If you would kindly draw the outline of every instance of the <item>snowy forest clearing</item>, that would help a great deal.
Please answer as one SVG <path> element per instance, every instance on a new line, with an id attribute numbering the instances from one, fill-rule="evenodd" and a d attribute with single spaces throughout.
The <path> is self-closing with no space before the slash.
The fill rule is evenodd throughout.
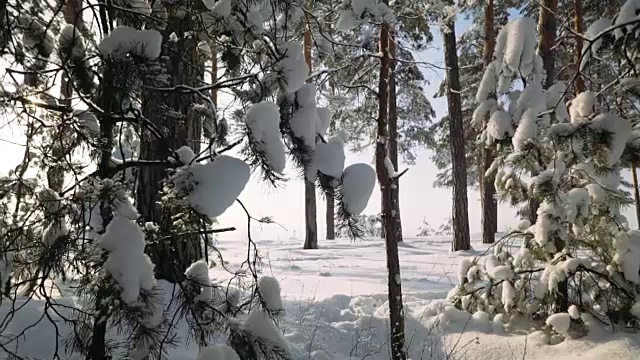
<path id="1" fill-rule="evenodd" d="M 388 324 L 387 277 L 384 256 L 384 242 L 378 238 L 355 242 L 345 239 L 322 242 L 317 250 L 299 250 L 297 241 L 291 239 L 283 241 L 262 240 L 256 242 L 264 256 L 264 275 L 274 275 L 280 282 L 285 313 L 280 327 L 295 359 L 330 360 L 364 359 L 377 360 L 389 360 L 388 346 L 389 330 Z M 406 335 L 410 359 L 471 359 L 475 360 L 518 359 L 534 360 L 553 359 L 577 359 L 598 360 L 605 356 L 623 360 L 640 359 L 640 335 L 609 332 L 597 324 L 591 324 L 589 336 L 576 340 L 568 339 L 559 344 L 550 346 L 543 343 L 543 334 L 539 332 L 529 333 L 528 328 L 511 327 L 509 334 L 499 331 L 488 321 L 457 310 L 444 311 L 446 315 L 437 315 L 436 310 L 444 305 L 446 295 L 457 281 L 458 264 L 463 257 L 483 252 L 488 247 L 475 236 L 471 242 L 475 250 L 450 253 L 450 237 L 408 238 L 400 247 L 406 320 Z M 49 359 L 55 348 L 54 327 L 46 320 L 25 332 L 18 348 L 23 356 L 39 359 Z M 33 299 L 15 314 L 17 318 L 3 334 L 16 334 L 42 316 L 43 300 Z M 246 243 L 240 240 L 224 240 L 217 245 L 227 256 L 226 265 L 231 268 L 240 266 L 246 254 Z M 196 358 L 199 349 L 192 343 L 169 350 L 169 358 L 176 360 L 191 360 Z M 215 283 L 224 284 L 229 274 L 216 266 L 208 272 Z M 165 294 L 165 304 L 170 303 L 171 284 L 161 281 L 161 286 Z M 178 323 L 181 344 L 187 331 L 185 323 Z M 62 333 L 69 331 L 60 320 L 57 325 Z M 74 302 L 69 298 L 56 298 L 57 303 Z M 6 315 L 9 305 L 3 304 L 1 316 Z M 17 302 L 15 307 L 19 308 L 25 303 Z"/>

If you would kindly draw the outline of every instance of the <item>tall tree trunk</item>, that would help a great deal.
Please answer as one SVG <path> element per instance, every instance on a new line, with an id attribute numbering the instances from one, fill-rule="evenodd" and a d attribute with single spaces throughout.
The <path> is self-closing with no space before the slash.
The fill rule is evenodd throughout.
<path id="1" fill-rule="evenodd" d="M 152 120 L 155 126 L 163 132 L 164 139 L 159 139 L 147 132 L 141 135 L 140 158 L 146 160 L 164 160 L 180 147 L 189 146 L 196 154 L 200 152 L 201 122 L 192 109 L 192 104 L 202 100 L 192 93 L 170 93 L 147 90 L 143 94 L 142 111 L 146 118 Z M 203 250 L 198 236 L 177 238 L 168 237 L 160 243 L 151 243 L 147 248 L 156 270 L 156 278 L 174 282 L 183 281 L 185 268 L 203 257 Z M 197 86 L 202 80 L 204 69 L 204 63 L 197 53 L 197 40 L 192 38 L 182 38 L 175 42 L 164 41 L 161 59 L 165 59 L 171 86 L 180 85 Z M 137 203 L 138 209 L 144 221 L 151 221 L 159 224 L 161 229 L 169 229 L 172 223 L 172 216 L 158 206 L 163 181 L 166 177 L 166 169 L 162 167 L 144 167 L 139 170 L 138 180 Z M 191 29 L 192 25 L 189 21 L 172 17 L 163 31 L 163 39 L 168 39 L 170 33 L 183 34 Z"/>
<path id="2" fill-rule="evenodd" d="M 446 77 L 447 89 L 446 93 L 449 113 L 452 161 L 453 203 L 453 236 L 452 251 L 466 250 L 470 249 L 470 240 L 468 216 L 467 177 L 465 158 L 465 144 L 461 105 L 458 60 L 454 19 L 448 19 L 442 31 L 444 39 L 444 52 L 447 75 Z"/>
<path id="3" fill-rule="evenodd" d="M 540 34 L 538 46 L 538 52 L 542 58 L 543 62 L 543 66 L 546 76 L 543 86 L 546 89 L 553 85 L 555 73 L 555 58 L 552 50 L 556 40 L 556 17 L 558 0 L 541 0 L 538 30 Z M 529 198 L 529 219 L 532 224 L 536 222 L 539 203 L 535 198 Z M 539 164 L 544 167 L 547 164 Z M 532 173 L 532 176 L 536 176 L 536 173 Z"/>
<path id="4" fill-rule="evenodd" d="M 316 201 L 315 186 L 314 182 L 308 181 L 305 176 L 304 180 L 305 186 L 305 238 L 304 249 L 318 249 L 317 228 L 317 206 Z M 312 63 L 311 52 L 312 42 L 310 29 L 308 25 L 304 35 L 303 44 L 305 60 L 309 68 L 309 74 L 312 70 Z"/>
<path id="5" fill-rule="evenodd" d="M 98 165 L 99 177 L 104 179 L 108 177 L 109 168 L 113 146 L 113 137 L 114 123 L 111 117 L 111 112 L 121 106 L 122 97 L 114 87 L 114 69 L 113 63 L 108 62 L 105 67 L 102 80 L 99 89 L 97 97 L 98 106 L 105 111 L 100 117 L 100 130 L 101 144 L 100 161 Z M 109 309 L 103 304 L 103 300 L 108 294 L 108 290 L 102 284 L 98 284 L 94 306 L 96 312 L 93 325 L 91 340 L 91 344 L 86 359 L 89 360 L 104 360 L 106 355 L 106 339 L 107 325 L 109 314 Z M 105 229 L 110 220 L 110 214 L 106 207 L 101 203 L 102 224 Z M 108 34 L 108 25 L 105 21 L 101 21 L 105 36 Z M 104 6 L 99 10 L 103 20 L 106 19 L 106 10 Z"/>
<path id="6" fill-rule="evenodd" d="M 582 55 L 583 45 L 583 39 L 579 36 L 575 36 L 576 45 L 575 48 L 575 60 L 576 72 L 577 76 L 574 84 L 575 88 L 577 94 L 585 91 L 585 85 L 584 80 L 580 72 L 580 64 Z M 574 31 L 579 34 L 583 34 L 583 9 L 582 0 L 573 0 L 574 12 Z"/>
<path id="7" fill-rule="evenodd" d="M 483 172 L 481 175 L 481 194 L 482 216 L 482 237 L 483 243 L 494 243 L 497 229 L 497 202 L 495 198 L 495 184 L 494 186 L 495 175 L 487 176 L 483 176 L 491 166 L 495 157 L 491 148 L 483 147 L 482 153 Z M 483 62 L 484 68 L 487 68 L 492 61 L 495 45 L 494 7 L 493 0 L 488 0 L 485 6 L 484 41 L 483 56 Z M 488 121 L 488 117 L 485 117 L 484 122 L 485 127 Z"/>
<path id="8" fill-rule="evenodd" d="M 389 87 L 389 109 L 388 130 L 389 134 L 388 147 L 388 155 L 396 171 L 398 170 L 398 132 L 397 128 L 398 124 L 397 99 L 396 79 L 395 75 L 396 67 L 396 41 L 395 30 L 390 29 L 389 50 L 391 59 L 389 66 L 390 70 Z M 393 210 L 396 215 L 395 219 L 396 223 L 396 240 L 401 242 L 403 240 L 402 233 L 402 227 L 399 203 L 399 179 L 395 177 L 392 181 L 392 204 Z"/>
<path id="9" fill-rule="evenodd" d="M 385 22 L 381 25 L 380 38 L 380 53 L 382 54 L 380 62 L 380 71 L 378 91 L 378 98 L 379 106 L 378 110 L 377 129 L 378 139 L 385 139 L 376 143 L 376 170 L 382 196 L 383 225 L 385 229 L 385 238 L 388 274 L 388 294 L 390 317 L 390 329 L 391 359 L 396 360 L 406 360 L 404 345 L 405 341 L 403 308 L 400 269 L 398 251 L 398 236 L 396 216 L 393 207 L 393 182 L 383 161 L 387 155 L 387 148 L 389 136 L 388 129 L 389 73 L 390 69 L 389 50 L 389 24 Z M 388 0 L 383 1 L 388 4 Z"/>
<path id="10" fill-rule="evenodd" d="M 331 189 L 326 197 L 326 236 L 327 240 L 335 240 L 335 190 Z"/>
<path id="11" fill-rule="evenodd" d="M 636 165 L 632 164 L 631 168 L 634 190 L 634 195 L 636 211 L 637 223 L 637 228 L 639 228 L 640 230 L 640 196 Z"/>

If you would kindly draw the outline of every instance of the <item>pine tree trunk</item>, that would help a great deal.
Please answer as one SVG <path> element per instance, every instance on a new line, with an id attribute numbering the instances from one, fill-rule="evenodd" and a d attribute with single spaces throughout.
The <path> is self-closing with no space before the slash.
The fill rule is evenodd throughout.
<path id="1" fill-rule="evenodd" d="M 335 240 L 335 212 L 334 214 L 335 208 L 335 190 L 331 189 L 326 197 L 326 240 Z"/>
<path id="2" fill-rule="evenodd" d="M 495 184 L 494 186 L 495 175 L 487 176 L 484 175 L 491 166 L 495 157 L 491 148 L 486 147 L 482 147 L 482 156 L 483 172 L 481 175 L 481 194 L 482 216 L 482 239 L 483 243 L 494 243 L 497 230 L 497 202 L 495 198 Z M 492 60 L 495 46 L 494 13 L 493 0 L 488 0 L 485 9 L 485 14 L 483 60 L 484 69 L 488 67 Z M 485 117 L 484 122 L 485 127 L 488 121 L 488 117 Z"/>
<path id="3" fill-rule="evenodd" d="M 634 163 L 631 168 L 633 182 L 634 190 L 634 197 L 636 210 L 637 222 L 637 226 L 640 230 L 640 197 L 639 186 L 638 182 L 636 165 Z"/>
<path id="4" fill-rule="evenodd" d="M 304 181 L 305 185 L 305 238 L 304 249 L 318 249 L 317 228 L 317 206 L 314 182 L 310 182 L 305 177 Z M 312 70 L 312 63 L 311 52 L 312 42 L 310 29 L 307 27 L 306 32 L 305 30 L 303 41 L 304 57 L 309 69 L 310 74 Z"/>
<path id="5" fill-rule="evenodd" d="M 556 41 L 556 34 L 557 22 L 555 14 L 558 12 L 558 0 L 543 0 L 540 7 L 539 26 L 540 35 L 538 49 L 540 55 L 543 61 L 543 67 L 546 74 L 546 78 L 544 84 L 544 88 L 547 89 L 553 85 L 555 77 L 555 57 L 553 51 L 553 47 Z"/>
<path id="6" fill-rule="evenodd" d="M 200 120 L 193 111 L 192 105 L 200 100 L 195 93 L 169 93 L 146 90 L 143 96 L 142 112 L 146 118 L 151 120 L 158 129 L 164 130 L 164 139 L 159 139 L 147 132 L 141 135 L 140 158 L 146 160 L 164 160 L 180 147 L 189 146 L 196 154 L 200 152 L 201 126 Z M 169 237 L 161 243 L 148 244 L 147 251 L 155 266 L 156 278 L 178 283 L 183 280 L 185 270 L 194 262 L 203 258 L 203 250 L 198 236 L 177 239 Z M 170 77 L 171 86 L 182 84 L 196 87 L 202 80 L 204 65 L 197 53 L 197 40 L 190 38 L 184 38 L 174 42 L 164 41 L 162 59 L 166 59 L 166 64 Z M 161 229 L 168 229 L 172 223 L 172 215 L 164 212 L 158 205 L 162 183 L 166 178 L 166 168 L 153 166 L 140 168 L 138 177 L 137 206 L 144 221 L 150 221 L 159 224 Z M 183 34 L 193 26 L 185 19 L 170 18 L 167 27 L 164 31 L 163 38 L 168 39 L 170 33 Z M 179 118 L 167 116 L 167 113 L 179 114 Z"/>
<path id="7" fill-rule="evenodd" d="M 114 71 L 112 63 L 107 63 L 100 86 L 98 97 L 98 104 L 104 111 L 100 118 L 100 131 L 101 143 L 100 162 L 98 165 L 99 177 L 104 179 L 109 177 L 109 167 L 112 151 L 114 145 L 113 140 L 114 123 L 111 117 L 111 111 L 121 105 L 121 99 L 114 87 L 113 73 Z M 105 359 L 106 353 L 106 325 L 108 321 L 109 313 L 109 309 L 102 304 L 103 300 L 108 296 L 108 291 L 105 286 L 99 283 L 94 304 L 96 313 L 92 330 L 91 343 L 87 357 L 87 360 L 101 360 Z M 110 220 L 110 215 L 100 203 L 102 216 L 102 224 L 105 229 Z M 102 7 L 100 11 L 106 11 Z"/>
<path id="8" fill-rule="evenodd" d="M 580 72 L 580 63 L 582 55 L 583 43 L 583 39 L 579 36 L 575 36 L 576 45 L 575 50 L 575 63 L 577 77 L 576 77 L 574 85 L 577 94 L 585 91 L 585 85 L 584 80 Z M 583 34 L 583 9 L 582 0 L 573 0 L 574 10 L 574 31 L 579 34 Z"/>
<path id="9" fill-rule="evenodd" d="M 540 5 L 539 25 L 538 25 L 540 34 L 538 46 L 538 51 L 543 61 L 543 66 L 546 76 L 543 86 L 546 89 L 553 85 L 555 72 L 555 58 L 552 50 L 556 40 L 556 19 L 555 15 L 557 12 L 557 0 L 543 0 Z M 538 199 L 529 198 L 529 219 L 532 224 L 536 223 L 539 204 Z M 531 173 L 532 177 L 537 175 L 537 173 Z M 539 164 L 543 167 L 547 164 Z"/>
<path id="10" fill-rule="evenodd" d="M 384 164 L 384 160 L 387 155 L 387 149 L 388 141 L 377 141 L 376 146 L 376 170 L 382 196 L 383 225 L 385 229 L 385 238 L 388 274 L 388 294 L 390 317 L 390 327 L 391 359 L 396 360 L 406 360 L 406 355 L 404 347 L 405 337 L 400 269 L 398 251 L 398 235 L 397 226 L 398 222 L 395 218 L 399 214 L 394 214 L 392 181 Z M 380 51 L 382 55 L 380 65 L 380 72 L 378 92 L 378 100 L 379 104 L 377 124 L 377 134 L 379 139 L 389 139 L 388 126 L 389 76 L 390 67 L 389 52 L 389 24 L 384 22 L 381 26 L 380 39 Z M 383 1 L 388 4 L 388 0 Z"/>
<path id="11" fill-rule="evenodd" d="M 451 151 L 452 155 L 453 209 L 453 236 L 452 251 L 466 250 L 470 249 L 470 240 L 468 216 L 467 181 L 467 176 L 465 160 L 465 145 L 461 106 L 459 76 L 458 61 L 456 42 L 455 25 L 453 19 L 449 19 L 443 28 L 445 65 L 447 69 L 446 81 L 447 85 L 447 98 L 450 126 Z"/>
<path id="12" fill-rule="evenodd" d="M 9 28 L 6 23 L 7 19 L 7 6 L 8 0 L 0 0 L 0 54 L 3 54 L 7 44 L 10 37 Z"/>
<path id="13" fill-rule="evenodd" d="M 389 88 L 389 109 L 388 130 L 389 134 L 388 149 L 388 155 L 396 171 L 398 170 L 398 135 L 397 124 L 398 120 L 397 103 L 397 94 L 395 73 L 396 69 L 396 41 L 395 30 L 390 30 L 389 51 L 391 59 L 389 65 L 390 69 Z M 402 226 L 399 203 L 399 179 L 396 178 L 392 180 L 392 206 L 395 213 L 396 229 L 397 233 L 396 237 L 397 241 L 402 241 Z"/>

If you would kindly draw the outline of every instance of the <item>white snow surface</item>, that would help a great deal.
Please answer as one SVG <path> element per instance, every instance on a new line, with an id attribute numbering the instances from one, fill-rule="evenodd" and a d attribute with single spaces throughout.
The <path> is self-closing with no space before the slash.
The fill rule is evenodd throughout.
<path id="1" fill-rule="evenodd" d="M 357 163 L 349 166 L 345 169 L 342 175 L 342 183 L 341 190 L 342 200 L 347 211 L 353 215 L 359 215 L 366 207 L 373 191 L 376 180 L 376 175 L 375 171 L 370 165 L 363 163 Z"/>
<path id="2" fill-rule="evenodd" d="M 281 331 L 294 359 L 307 360 L 345 360 L 366 358 L 370 360 L 388 360 L 388 316 L 387 280 L 383 239 L 373 238 L 358 242 L 342 239 L 320 243 L 320 249 L 309 251 L 301 250 L 300 241 L 255 238 L 257 247 L 265 253 L 265 262 L 271 265 L 262 271 L 279 279 L 282 290 L 285 315 L 281 322 L 282 330 L 267 334 L 282 340 Z M 493 360 L 519 358 L 526 353 L 526 360 L 600 360 L 604 358 L 631 360 L 640 359 L 640 335 L 606 330 L 593 320 L 588 336 L 578 339 L 568 339 L 557 345 L 550 346 L 543 343 L 544 336 L 539 332 L 503 332 L 510 326 L 510 316 L 502 314 L 476 313 L 472 315 L 449 306 L 443 298 L 457 283 L 459 260 L 487 251 L 487 245 L 481 243 L 480 234 L 472 234 L 472 251 L 450 252 L 451 237 L 406 238 L 399 248 L 401 263 L 404 308 L 406 316 L 406 331 L 412 341 L 408 342 L 408 356 L 412 359 L 444 359 L 456 343 L 467 344 L 461 349 L 457 346 L 450 357 L 462 360 Z M 55 327 L 50 321 L 41 321 L 34 327 L 30 327 L 41 317 L 46 304 L 44 300 L 17 298 L 16 303 L 17 314 L 3 332 L 3 336 L 17 335 L 26 329 L 26 333 L 18 341 L 5 338 L 7 349 L 27 358 L 52 359 L 56 348 Z M 192 342 L 185 344 L 187 325 L 181 321 L 176 327 L 182 343 L 168 350 L 168 358 L 174 360 L 210 360 L 210 357 L 198 357 L 200 353 L 209 354 Z M 218 246 L 224 253 L 227 266 L 238 269 L 246 257 L 246 242 L 239 237 L 219 240 Z M 67 285 L 60 283 L 61 292 L 55 301 L 63 305 L 72 305 L 78 300 L 67 295 Z M 209 269 L 209 277 L 223 282 L 232 276 L 218 267 Z M 165 305 L 170 302 L 173 285 L 159 280 L 159 284 L 165 295 Z M 56 314 L 51 314 L 63 336 L 72 332 Z M 216 360 L 239 360 L 230 352 L 222 353 L 215 351 Z M 12 310 L 11 302 L 0 305 L 0 318 L 5 318 Z M 83 356 L 65 355 L 67 360 L 82 360 Z M 434 327 L 435 322 L 447 319 L 447 325 Z M 110 330 L 109 339 L 118 339 L 114 332 Z M 320 276 L 319 272 L 329 272 L 331 277 Z M 63 315 L 68 315 L 67 309 L 59 309 Z M 0 358 L 8 354 L 0 350 Z"/>
<path id="3" fill-rule="evenodd" d="M 260 144 L 260 145 L 265 152 L 269 163 L 273 170 L 279 173 L 284 171 L 286 164 L 285 146 L 283 142 L 279 127 L 280 118 L 279 109 L 275 103 L 268 101 L 264 101 L 257 104 L 252 105 L 245 115 L 245 122 L 250 132 L 252 139 Z"/>
<path id="4" fill-rule="evenodd" d="M 101 53 L 106 56 L 110 56 L 114 58 L 121 58 L 130 53 L 152 60 L 156 59 L 160 55 L 162 42 L 162 36 L 157 30 L 140 30 L 126 26 L 118 26 L 109 35 L 102 39 L 98 47 Z"/>
<path id="5" fill-rule="evenodd" d="M 222 155 L 217 158 L 212 162 L 204 164 L 193 164 L 189 169 L 194 183 L 194 187 L 189 196 L 189 201 L 192 207 L 201 213 L 212 218 L 220 216 L 228 208 L 233 204 L 244 189 L 250 177 L 250 167 L 244 161 L 230 156 Z"/>

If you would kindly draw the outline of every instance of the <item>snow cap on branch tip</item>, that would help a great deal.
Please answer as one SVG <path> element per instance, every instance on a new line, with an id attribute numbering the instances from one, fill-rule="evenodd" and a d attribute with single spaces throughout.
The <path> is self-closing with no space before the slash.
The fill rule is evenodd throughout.
<path id="1" fill-rule="evenodd" d="M 250 167 L 242 160 L 228 156 L 223 155 L 218 157 L 212 162 L 205 164 L 194 164 L 188 168 L 194 185 L 189 195 L 189 202 L 194 209 L 202 214 L 212 218 L 220 216 L 229 207 L 233 204 L 244 189 L 250 177 Z"/>
<path id="2" fill-rule="evenodd" d="M 358 163 L 349 166 L 345 169 L 342 175 L 342 185 L 340 189 L 343 203 L 347 212 L 352 215 L 359 215 L 366 207 L 375 186 L 376 174 L 374 170 L 370 165 L 362 163 Z"/>
<path id="3" fill-rule="evenodd" d="M 157 30 L 140 30 L 126 26 L 118 26 L 110 34 L 103 38 L 98 47 L 98 48 L 103 55 L 115 58 L 122 58 L 130 53 L 151 60 L 158 58 L 161 52 L 162 42 L 162 36 Z"/>

